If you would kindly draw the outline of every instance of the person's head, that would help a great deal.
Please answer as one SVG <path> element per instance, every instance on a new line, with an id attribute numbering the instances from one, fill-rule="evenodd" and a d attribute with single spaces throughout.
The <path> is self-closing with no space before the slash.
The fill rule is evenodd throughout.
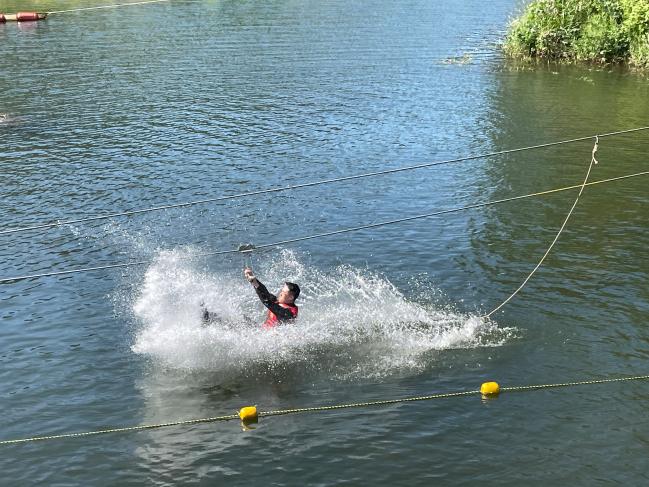
<path id="1" fill-rule="evenodd" d="M 290 282 L 286 282 L 280 290 L 278 297 L 278 302 L 284 304 L 293 304 L 298 297 L 300 293 L 300 289 L 298 285 Z"/>

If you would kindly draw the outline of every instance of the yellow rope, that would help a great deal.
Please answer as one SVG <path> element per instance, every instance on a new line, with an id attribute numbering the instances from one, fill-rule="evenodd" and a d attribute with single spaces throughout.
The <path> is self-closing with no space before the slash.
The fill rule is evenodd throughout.
<path id="1" fill-rule="evenodd" d="M 606 383 L 630 381 L 635 380 L 645 380 L 649 379 L 649 375 L 643 375 L 639 376 L 635 376 L 619 378 L 590 380 L 584 381 L 570 382 L 550 384 L 546 384 L 522 386 L 518 386 L 504 387 L 499 390 L 503 391 L 523 391 L 541 389 L 555 388 L 585 385 L 602 384 Z"/>
<path id="2" fill-rule="evenodd" d="M 595 156 L 598 149 L 599 137 L 596 136 L 591 155 L 591 159 L 584 179 L 579 192 L 555 237 L 540 260 L 533 269 L 515 291 L 509 295 L 506 299 L 488 313 L 482 316 L 482 318 L 489 318 L 495 313 L 503 307 L 517 295 L 529 281 L 536 272 L 541 266 L 554 247 L 572 215 L 587 185 L 590 174 L 594 164 L 599 164 Z"/>
<path id="3" fill-rule="evenodd" d="M 479 394 L 480 391 L 474 390 L 469 391 L 464 391 L 449 393 L 445 393 L 423 396 L 410 397 L 404 398 L 385 400 L 381 400 L 357 403 L 352 403 L 328 406 L 323 406 L 291 409 L 262 412 L 257 413 L 259 417 L 268 416 L 274 416 L 298 413 L 309 412 L 327 411 L 332 410 L 360 407 L 366 407 L 401 403 L 428 400 L 453 397 L 465 396 Z"/>
<path id="4" fill-rule="evenodd" d="M 258 417 L 264 417 L 303 413 L 376 406 L 428 400 L 446 398 L 467 396 L 480 394 L 480 390 L 469 390 L 456 392 L 392 399 L 324 406 L 258 412 Z M 236 414 L 227 415 L 205 418 L 155 424 L 106 429 L 86 432 L 31 437 L 27 438 L 0 441 L 0 445 L 5 445 L 57 439 L 72 438 L 96 435 L 108 433 L 139 431 L 165 427 L 234 420 L 240 417 Z M 570 382 L 521 386 L 513 386 L 500 388 L 500 392 L 510 392 L 536 390 L 584 385 L 589 385 L 649 379 L 649 375 L 634 376 L 606 379 L 600 379 Z"/>
<path id="5" fill-rule="evenodd" d="M 0 445 L 13 444 L 38 441 L 46 440 L 71 438 L 119 432 L 138 431 L 166 427 L 170 426 L 187 425 L 236 419 L 238 419 L 238 414 L 229 415 L 198 419 L 180 421 L 148 425 L 144 425 L 106 429 L 86 432 L 61 434 L 57 435 L 39 436 L 29 438 L 0 441 Z"/>

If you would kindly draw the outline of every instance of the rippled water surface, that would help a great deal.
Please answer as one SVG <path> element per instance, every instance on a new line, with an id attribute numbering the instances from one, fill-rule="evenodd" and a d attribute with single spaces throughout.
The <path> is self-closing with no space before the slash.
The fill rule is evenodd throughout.
<path id="1" fill-rule="evenodd" d="M 253 403 L 263 410 L 299 408 L 476 389 L 487 379 L 511 386 L 649 373 L 649 291 L 648 185 L 646 176 L 588 187 L 552 254 L 519 296 L 488 321 L 480 318 L 518 287 L 552 240 L 577 194 L 571 191 L 284 245 L 246 256 L 202 254 L 235 249 L 242 243 L 265 244 L 581 183 L 589 164 L 593 140 L 387 175 L 71 225 L 0 234 L 0 278 L 129 262 L 144 265 L 0 283 L 0 404 L 3 416 L 0 440 L 219 416 Z M 380 1 L 183 1 L 55 14 L 40 24 L 0 24 L 0 230 L 215 197 L 416 164 L 649 125 L 648 79 L 620 69 L 516 65 L 501 58 L 497 45 L 519 5 L 512 0 L 489 2 Z M 645 484 L 649 432 L 646 412 L 649 384 L 641 381 L 507 394 L 485 402 L 476 396 L 265 418 L 248 432 L 232 421 L 3 446 L 0 467 L 5 485 L 429 485 L 433 484 L 542 485 Z M 249 262 L 272 291 L 288 278 L 303 288 L 299 324 L 266 334 L 241 318 L 262 321 L 263 310 L 240 271 Z M 592 181 L 646 171 L 649 131 L 601 139 Z M 62 10 L 103 4 L 91 2 L 3 0 L 0 10 Z M 219 326 L 201 327 L 201 301 L 224 317 Z"/>

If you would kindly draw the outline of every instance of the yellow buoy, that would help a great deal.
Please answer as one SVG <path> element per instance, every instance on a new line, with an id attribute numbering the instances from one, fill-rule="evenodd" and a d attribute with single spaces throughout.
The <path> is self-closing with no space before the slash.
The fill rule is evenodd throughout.
<path id="1" fill-rule="evenodd" d="M 483 396 L 494 396 L 498 395 L 500 391 L 500 387 L 498 383 L 496 382 L 486 382 L 481 385 L 480 392 Z"/>
<path id="2" fill-rule="evenodd" d="M 258 418 L 257 410 L 256 406 L 248 406 L 240 409 L 238 414 L 240 418 L 243 422 L 256 422 Z"/>

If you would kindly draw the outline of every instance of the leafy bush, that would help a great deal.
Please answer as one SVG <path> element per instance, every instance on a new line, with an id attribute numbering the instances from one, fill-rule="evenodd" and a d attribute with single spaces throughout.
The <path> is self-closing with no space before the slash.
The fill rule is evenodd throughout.
<path id="1" fill-rule="evenodd" d="M 505 51 L 513 57 L 558 59 L 572 61 L 586 61 L 599 63 L 626 62 L 635 65 L 649 67 L 649 0 L 534 0 L 519 18 L 513 22 L 505 42 Z"/>

